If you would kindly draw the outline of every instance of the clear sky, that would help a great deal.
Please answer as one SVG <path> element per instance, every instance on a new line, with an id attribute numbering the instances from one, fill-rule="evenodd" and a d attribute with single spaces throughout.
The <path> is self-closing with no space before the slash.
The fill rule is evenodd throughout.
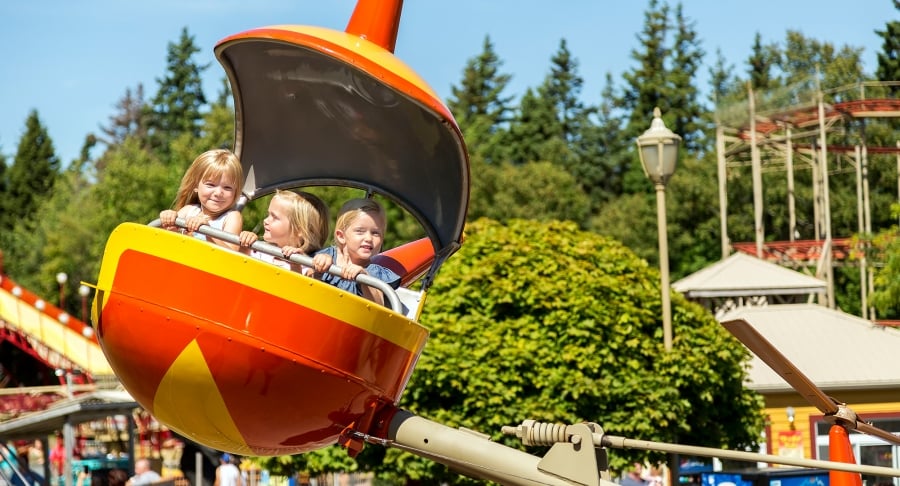
<path id="1" fill-rule="evenodd" d="M 355 4 L 354 0 L 31 0 L 0 2 L 0 153 L 13 156 L 30 109 L 37 109 L 64 164 L 76 157 L 86 135 L 107 122 L 126 89 L 142 84 L 148 99 L 157 91 L 156 79 L 165 75 L 167 44 L 177 41 L 184 26 L 201 50 L 196 59 L 211 66 L 205 71 L 204 88 L 208 99 L 215 98 L 224 73 L 213 54 L 215 43 L 229 35 L 254 28 L 278 24 L 316 25 L 343 31 Z M 635 65 L 629 54 L 639 45 L 635 37 L 642 29 L 648 0 L 406 0 L 395 54 L 414 69 L 446 100 L 451 86 L 459 82 L 465 62 L 480 53 L 484 37 L 489 35 L 503 63 L 502 70 L 514 76 L 507 94 L 516 96 L 541 82 L 549 68 L 549 61 L 564 37 L 584 79 L 583 97 L 586 103 L 597 104 L 607 71 L 617 78 Z M 873 73 L 882 39 L 874 33 L 899 16 L 891 0 L 861 0 L 854 2 L 834 0 L 682 0 L 685 16 L 693 21 L 707 55 L 701 73 L 705 76 L 719 49 L 730 64 L 743 73 L 757 31 L 765 42 L 783 42 L 787 29 L 800 30 L 805 36 L 837 45 L 864 48 L 865 72 Z"/>

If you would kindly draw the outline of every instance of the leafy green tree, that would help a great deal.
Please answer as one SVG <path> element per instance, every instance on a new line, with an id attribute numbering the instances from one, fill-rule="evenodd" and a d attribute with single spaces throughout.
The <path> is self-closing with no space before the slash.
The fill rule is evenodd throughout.
<path id="1" fill-rule="evenodd" d="M 717 177 L 713 154 L 707 154 L 706 159 L 698 160 L 685 153 L 680 158 L 678 168 L 668 184 L 666 192 L 667 226 L 670 270 L 675 279 L 697 271 L 718 260 L 720 255 L 719 213 L 716 184 L 709 183 Z M 601 209 L 590 221 L 590 227 L 602 234 L 619 240 L 641 258 L 645 259 L 656 269 L 659 265 L 658 230 L 655 193 L 642 192 L 622 196 Z M 648 181 L 644 181 L 648 186 L 653 185 Z"/>
<path id="2" fill-rule="evenodd" d="M 486 36 L 483 45 L 483 50 L 479 55 L 467 61 L 459 87 L 451 86 L 451 96 L 448 105 L 463 133 L 471 156 L 479 156 L 488 162 L 500 162 L 503 158 L 506 128 L 511 116 L 511 97 L 503 94 L 511 78 L 510 74 L 500 74 L 502 62 L 496 52 L 490 38 Z"/>
<path id="3" fill-rule="evenodd" d="M 875 308 L 876 314 L 879 318 L 900 318 L 900 229 L 895 225 L 875 234 L 868 243 L 868 258 L 883 262 L 882 267 L 873 266 L 874 278 L 874 290 L 870 297 L 870 304 Z M 898 212 L 898 206 L 894 204 L 894 213 Z"/>
<path id="4" fill-rule="evenodd" d="M 589 228 L 604 236 L 615 239 L 625 245 L 639 257 L 646 260 L 658 268 L 657 226 L 654 193 L 639 192 L 622 195 L 603 207 L 590 218 Z M 667 201 L 671 201 L 674 191 L 667 191 Z M 670 258 L 670 268 L 675 268 Z M 669 205 L 669 214 L 674 212 Z"/>
<path id="5" fill-rule="evenodd" d="M 49 195 L 60 168 L 60 161 L 56 155 L 54 146 L 46 128 L 42 123 L 36 110 L 32 110 L 26 120 L 24 133 L 19 141 L 17 151 L 12 164 L 6 172 L 6 188 L 0 199 L 0 235 L 8 235 L 13 227 L 20 222 L 29 220 L 34 214 L 42 199 Z M 3 247 L 9 244 L 8 238 L 3 238 Z"/>
<path id="6" fill-rule="evenodd" d="M 571 220 L 579 223 L 586 218 L 590 207 L 590 202 L 572 175 L 549 162 L 532 162 L 521 165 L 505 164 L 485 164 L 475 162 L 471 171 L 479 175 L 474 178 L 469 213 L 469 220 L 485 217 L 501 220 L 516 218 L 538 220 Z"/>
<path id="7" fill-rule="evenodd" d="M 200 50 L 185 26 L 177 43 L 168 43 L 167 72 L 165 76 L 157 79 L 159 88 L 151 103 L 147 126 L 154 148 L 164 154 L 168 154 L 169 143 L 183 134 L 199 137 L 203 109 L 207 102 L 202 89 L 202 74 L 210 65 L 199 65 L 192 57 Z"/>
<path id="8" fill-rule="evenodd" d="M 51 276 L 64 271 L 69 277 L 69 282 L 94 281 L 96 276 L 90 272 L 97 266 L 97 251 L 92 251 L 98 244 L 102 249 L 102 241 L 98 242 L 95 236 L 89 233 L 84 222 L 90 216 L 83 212 L 86 194 L 90 186 L 87 180 L 73 165 L 58 176 L 52 192 L 38 203 L 34 218 L 18 222 L 11 232 L 13 239 L 12 248 L 15 258 L 9 260 L 9 273 L 15 276 L 22 285 L 48 298 L 54 302 L 58 284 Z M 80 310 L 77 299 L 67 298 L 67 311 L 78 317 Z M 75 287 L 67 286 L 63 290 L 67 295 Z M 80 211 L 72 211 L 73 206 Z"/>
<path id="9" fill-rule="evenodd" d="M 617 241 L 581 231 L 572 223 L 511 220 L 506 224 L 481 219 L 468 225 L 466 245 L 446 264 L 433 286 L 421 321 L 432 333 L 400 405 L 450 427 L 464 426 L 491 435 L 493 439 L 521 448 L 515 440 L 500 435 L 500 427 L 531 419 L 556 423 L 597 422 L 609 433 L 628 437 L 720 447 L 753 446 L 762 430 L 762 402 L 756 394 L 742 387 L 748 354 L 706 311 L 676 295 L 674 301 L 674 349 L 667 353 L 663 348 L 658 274 Z M 379 469 L 381 477 L 430 483 L 463 484 L 472 483 L 440 465 L 391 448 Z M 612 467 L 618 470 L 641 455 L 661 460 L 661 454 L 611 450 Z"/>
<path id="10" fill-rule="evenodd" d="M 41 201 L 35 212 L 35 217 L 17 224 L 11 232 L 15 257 L 7 259 L 10 265 L 10 273 L 24 285 L 47 297 L 55 296 L 56 282 L 49 277 L 60 271 L 68 273 L 70 281 L 96 282 L 106 240 L 117 225 L 125 221 L 146 223 L 156 218 L 160 210 L 170 206 L 180 177 L 141 147 L 140 141 L 128 138 L 124 143 L 109 154 L 108 163 L 104 170 L 96 174 L 73 165 L 59 176 L 51 193 Z M 71 304 L 68 312 L 80 312 L 76 305 L 76 299 L 66 299 Z"/>

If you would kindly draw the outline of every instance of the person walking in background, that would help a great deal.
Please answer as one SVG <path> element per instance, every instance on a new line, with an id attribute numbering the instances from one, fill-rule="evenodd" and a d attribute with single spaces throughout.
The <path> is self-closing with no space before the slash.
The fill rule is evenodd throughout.
<path id="1" fill-rule="evenodd" d="M 135 475 L 130 478 L 126 483 L 126 486 L 139 486 L 154 483 L 161 480 L 161 476 L 156 472 L 151 469 L 150 461 L 145 458 L 135 461 Z"/>
<path id="2" fill-rule="evenodd" d="M 65 463 L 65 453 L 64 440 L 61 434 L 56 433 L 54 444 L 49 454 L 49 458 L 51 465 L 51 474 L 54 479 L 62 477 Z"/>
<path id="3" fill-rule="evenodd" d="M 45 454 L 42 441 L 39 439 L 35 439 L 27 451 L 28 467 L 33 474 L 39 478 L 40 482 L 42 482 L 45 474 Z"/>
<path id="4" fill-rule="evenodd" d="M 620 483 L 623 486 L 647 486 L 648 482 L 642 477 L 642 473 L 643 467 L 641 463 L 635 462 L 630 470 L 621 478 Z"/>
<path id="5" fill-rule="evenodd" d="M 214 486 L 244 486 L 244 482 L 239 469 L 233 462 L 233 457 L 227 453 L 223 453 L 220 459 L 220 464 L 217 468 Z"/>
<path id="6" fill-rule="evenodd" d="M 159 216 L 162 227 L 174 231 L 180 229 L 175 226 L 175 218 L 183 218 L 187 224 L 187 230 L 181 232 L 192 233 L 194 237 L 234 250 L 238 250 L 238 245 L 207 237 L 200 233 L 194 233 L 201 225 L 206 224 L 216 229 L 238 235 L 243 228 L 243 221 L 241 213 L 233 208 L 243 186 L 243 169 L 237 156 L 227 149 L 214 149 L 200 154 L 192 163 L 183 176 L 176 198 L 173 209 L 161 211 Z"/>

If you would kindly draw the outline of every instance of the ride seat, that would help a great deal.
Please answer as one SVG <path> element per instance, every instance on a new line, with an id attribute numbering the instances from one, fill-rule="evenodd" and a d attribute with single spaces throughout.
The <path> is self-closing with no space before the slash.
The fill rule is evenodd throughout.
<path id="1" fill-rule="evenodd" d="M 411 319 L 417 321 L 424 301 L 423 292 L 411 289 L 408 286 L 413 283 L 428 270 L 434 259 L 434 248 L 429 238 L 422 238 L 383 252 L 372 259 L 373 263 L 381 265 L 401 276 L 401 284 L 397 291 L 398 296 L 405 307 L 406 316 Z"/>

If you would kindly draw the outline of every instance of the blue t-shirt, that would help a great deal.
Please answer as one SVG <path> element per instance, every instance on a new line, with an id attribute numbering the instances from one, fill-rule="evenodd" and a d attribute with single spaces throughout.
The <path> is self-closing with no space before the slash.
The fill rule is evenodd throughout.
<path id="1" fill-rule="evenodd" d="M 368 274 L 373 277 L 385 282 L 394 289 L 399 288 L 401 277 L 391 270 L 383 266 L 377 264 L 371 263 L 365 269 Z M 321 278 L 322 281 L 359 296 L 362 296 L 362 290 L 355 280 L 348 280 L 341 277 L 325 272 Z M 337 261 L 337 248 L 334 246 L 322 249 L 318 252 L 330 255 L 335 263 Z"/>

